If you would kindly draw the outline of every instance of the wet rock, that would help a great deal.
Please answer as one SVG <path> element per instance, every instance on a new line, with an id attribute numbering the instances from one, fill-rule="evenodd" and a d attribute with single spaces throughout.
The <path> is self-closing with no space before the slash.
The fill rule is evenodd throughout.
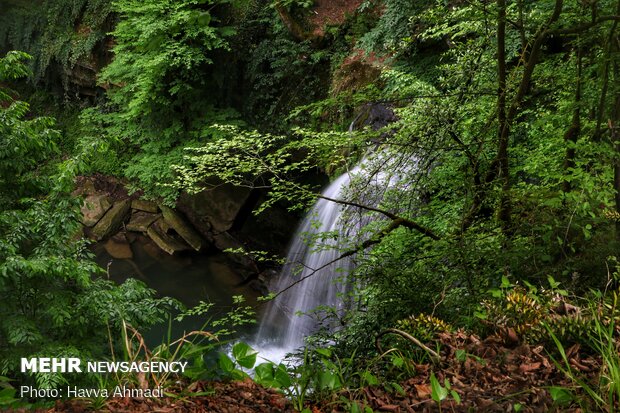
<path id="1" fill-rule="evenodd" d="M 155 214 L 158 212 L 158 208 L 157 204 L 151 201 L 141 200 L 137 199 L 133 199 L 131 204 L 131 208 L 137 210 Z"/>
<path id="2" fill-rule="evenodd" d="M 128 231 L 141 232 L 146 232 L 151 224 L 162 216 L 159 214 L 155 214 L 142 211 L 139 211 L 132 214 L 129 222 L 126 227 Z"/>
<path id="3" fill-rule="evenodd" d="M 172 236 L 167 234 L 166 231 L 161 228 L 160 223 L 164 219 L 160 219 L 150 225 L 147 231 L 147 234 L 159 248 L 171 255 L 183 251 L 191 249 L 188 245 L 183 243 Z"/>
<path id="4" fill-rule="evenodd" d="M 140 236 L 138 240 L 141 244 L 142 248 L 147 255 L 152 258 L 158 261 L 163 257 L 168 255 L 161 250 L 148 236 L 144 237 Z"/>
<path id="5" fill-rule="evenodd" d="M 104 247 L 106 251 L 112 258 L 119 259 L 129 259 L 133 258 L 133 253 L 129 242 L 125 235 L 126 234 L 119 233 L 109 239 L 105 242 Z"/>
<path id="6" fill-rule="evenodd" d="M 244 249 L 244 245 L 227 232 L 223 232 L 214 236 L 214 244 L 216 248 L 222 251 L 229 249 Z"/>
<path id="7" fill-rule="evenodd" d="M 384 104 L 378 103 L 368 103 L 361 108 L 357 116 L 350 127 L 353 129 L 361 129 L 366 126 L 370 126 L 374 130 L 378 130 L 398 120 L 392 108 Z"/>
<path id="8" fill-rule="evenodd" d="M 195 250 L 198 251 L 203 247 L 203 241 L 200 235 L 196 232 L 192 226 L 188 224 L 182 216 L 170 208 L 162 205 L 160 208 L 162 212 L 165 223 L 169 225 L 182 239 Z"/>
<path id="9" fill-rule="evenodd" d="M 108 198 L 105 194 L 94 194 L 86 197 L 83 205 L 81 208 L 82 216 L 83 214 L 82 223 L 89 228 L 95 226 L 104 215 L 111 207 L 112 205 Z"/>
<path id="10" fill-rule="evenodd" d="M 92 235 L 96 240 L 100 240 L 106 238 L 116 232 L 120 227 L 126 218 L 130 208 L 130 201 L 127 199 L 115 203 L 105 214 L 94 227 L 92 231 Z"/>
<path id="11" fill-rule="evenodd" d="M 289 243 L 296 227 L 301 217 L 294 213 L 290 212 L 283 207 L 278 205 L 274 205 L 257 215 L 251 214 L 239 229 L 235 230 L 233 233 L 236 238 L 247 245 L 251 245 L 253 249 L 264 251 L 277 255 L 285 255 Z"/>
<path id="12" fill-rule="evenodd" d="M 229 249 L 246 251 L 244 245 L 233 236 L 227 232 L 214 235 L 214 244 L 216 248 L 222 251 Z M 244 270 L 243 273 L 243 277 L 258 273 L 257 265 L 251 257 L 244 253 L 229 253 L 228 256 L 231 261 L 241 265 Z"/>
<path id="13" fill-rule="evenodd" d="M 210 231 L 217 233 L 226 231 L 230 229 L 249 196 L 250 192 L 250 188 L 237 187 L 230 184 L 215 185 L 212 189 L 205 190 L 193 195 L 182 194 L 179 204 L 179 209 L 185 213 L 192 223 L 195 226 L 203 233 Z"/>
<path id="14" fill-rule="evenodd" d="M 279 275 L 278 271 L 271 269 L 267 269 L 257 275 L 256 279 L 252 280 L 249 284 L 250 287 L 259 292 L 263 295 L 269 294 L 269 290 L 268 286 L 270 281 L 275 279 Z"/>

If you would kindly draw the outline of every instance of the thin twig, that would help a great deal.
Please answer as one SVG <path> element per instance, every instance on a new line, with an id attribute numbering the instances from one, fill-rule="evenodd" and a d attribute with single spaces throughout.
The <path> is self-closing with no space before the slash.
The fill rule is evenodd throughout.
<path id="1" fill-rule="evenodd" d="M 383 353 L 380 343 L 380 339 L 384 336 L 388 334 L 395 334 L 400 336 L 410 341 L 428 353 L 434 363 L 439 363 L 441 359 L 440 355 L 435 351 L 431 349 L 416 338 L 410 334 L 404 331 L 394 328 L 390 328 L 380 333 L 375 339 L 375 345 L 379 353 Z"/>

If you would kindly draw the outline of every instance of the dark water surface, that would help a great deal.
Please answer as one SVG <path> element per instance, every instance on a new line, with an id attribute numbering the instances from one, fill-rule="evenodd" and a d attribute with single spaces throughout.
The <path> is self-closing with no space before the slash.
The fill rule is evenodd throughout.
<path id="1" fill-rule="evenodd" d="M 229 261 L 226 254 L 219 252 L 208 254 L 191 253 L 181 256 L 171 256 L 161 250 L 145 237 L 140 235 L 131 245 L 134 257 L 130 259 L 116 259 L 111 257 L 105 249 L 103 243 L 94 244 L 93 248 L 97 263 L 108 272 L 109 278 L 119 284 L 131 277 L 142 281 L 149 287 L 157 291 L 159 297 L 169 296 L 176 299 L 189 308 L 198 304 L 202 301 L 213 303 L 213 308 L 208 314 L 201 316 L 189 317 L 180 322 L 172 321 L 172 340 L 181 337 L 183 333 L 198 329 L 211 318 L 218 318 L 230 310 L 233 303 L 233 296 L 238 295 L 245 297 L 247 305 L 255 306 L 260 293 L 248 286 L 239 286 L 242 279 L 235 271 L 235 264 Z M 168 330 L 168 322 L 154 326 L 150 331 L 142 332 L 148 345 L 153 346 L 160 343 L 166 338 Z M 256 331 L 254 325 L 240 328 L 238 338 L 252 337 Z M 205 330 L 212 330 L 208 324 Z"/>

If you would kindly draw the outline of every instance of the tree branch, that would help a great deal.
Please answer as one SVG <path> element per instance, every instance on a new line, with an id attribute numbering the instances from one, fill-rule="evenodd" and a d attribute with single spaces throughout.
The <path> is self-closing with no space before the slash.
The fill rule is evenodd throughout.
<path id="1" fill-rule="evenodd" d="M 372 207 L 349 201 L 340 200 L 319 195 L 319 198 L 323 199 L 343 205 L 351 206 L 370 211 L 379 213 L 393 220 L 392 224 L 397 223 L 396 227 L 403 226 L 415 230 L 435 240 L 439 240 L 442 239 L 431 230 L 409 219 L 397 215 L 388 211 Z"/>
<path id="2" fill-rule="evenodd" d="M 351 256 L 362 250 L 366 249 L 381 242 L 381 240 L 393 231 L 401 226 L 412 229 L 417 229 L 410 226 L 411 221 L 408 222 L 402 218 L 397 218 L 371 238 L 363 242 L 358 246 L 343 253 L 339 256 L 315 269 L 310 273 L 293 282 L 283 289 L 277 292 L 273 297 L 274 299 L 293 287 L 301 283 L 318 272 L 347 257 Z M 438 240 L 441 238 L 432 238 Z"/>
<path id="3" fill-rule="evenodd" d="M 404 331 L 397 329 L 393 328 L 389 328 L 378 335 L 375 339 L 375 345 L 380 354 L 384 352 L 380 344 L 380 339 L 384 336 L 388 334 L 393 334 L 398 335 L 408 340 L 422 349 L 428 353 L 431 357 L 434 363 L 439 363 L 441 359 L 440 355 L 438 353 L 427 346 L 410 334 Z"/>
<path id="4" fill-rule="evenodd" d="M 583 32 L 600 24 L 604 22 L 611 21 L 617 22 L 620 21 L 620 16 L 616 15 L 610 15 L 606 16 L 602 16 L 591 22 L 585 23 L 580 25 L 567 28 L 550 30 L 546 30 L 546 35 L 552 35 L 550 36 L 560 35 L 564 35 L 577 34 Z"/>

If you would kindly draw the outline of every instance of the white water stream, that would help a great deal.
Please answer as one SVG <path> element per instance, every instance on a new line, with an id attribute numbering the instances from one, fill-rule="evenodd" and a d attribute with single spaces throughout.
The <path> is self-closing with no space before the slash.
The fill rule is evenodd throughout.
<path id="1" fill-rule="evenodd" d="M 359 245 L 363 235 L 360 231 L 369 221 L 369 217 L 362 214 L 362 210 L 320 198 L 306 216 L 297 229 L 287 253 L 286 263 L 280 275 L 270 286 L 270 291 L 279 295 L 268 306 L 263 316 L 254 344 L 261 357 L 274 362 L 281 362 L 287 354 L 295 351 L 304 345 L 304 339 L 322 327 L 332 330 L 334 326 L 334 312 L 341 316 L 350 301 L 346 295 L 351 288 L 352 281 L 347 277 L 354 264 L 350 258 L 337 259 L 341 254 L 352 246 Z M 406 175 L 417 169 L 417 159 L 413 157 L 393 157 L 381 151 L 373 156 L 362 160 L 356 167 L 338 177 L 322 193 L 323 197 L 338 200 L 346 200 L 351 192 L 357 193 L 357 203 L 375 207 L 380 204 L 389 188 L 398 188 Z M 368 108 L 369 124 L 376 130 L 395 120 L 392 110 L 376 104 Z M 349 132 L 353 131 L 361 114 L 350 125 Z"/>
<path id="2" fill-rule="evenodd" d="M 330 307 L 340 314 L 348 300 L 342 296 L 348 291 L 347 273 L 351 268 L 350 258 L 337 259 L 343 252 L 337 248 L 338 239 L 345 235 L 341 220 L 343 209 L 343 205 L 324 199 L 319 199 L 299 226 L 289 247 L 285 265 L 280 275 L 270 289 L 276 293 L 287 289 L 269 304 L 261 322 L 255 345 L 261 356 L 275 362 L 281 361 L 287 353 L 294 351 L 303 345 L 304 338 L 321 328 L 322 308 Z M 360 170 L 359 166 L 342 175 L 332 182 L 321 194 L 325 197 L 335 199 L 343 199 L 343 194 L 348 187 L 352 176 Z M 330 234 L 332 239 L 316 238 L 321 234 Z M 292 286 L 298 280 L 304 280 Z M 318 308 L 319 312 L 312 312 Z"/>

